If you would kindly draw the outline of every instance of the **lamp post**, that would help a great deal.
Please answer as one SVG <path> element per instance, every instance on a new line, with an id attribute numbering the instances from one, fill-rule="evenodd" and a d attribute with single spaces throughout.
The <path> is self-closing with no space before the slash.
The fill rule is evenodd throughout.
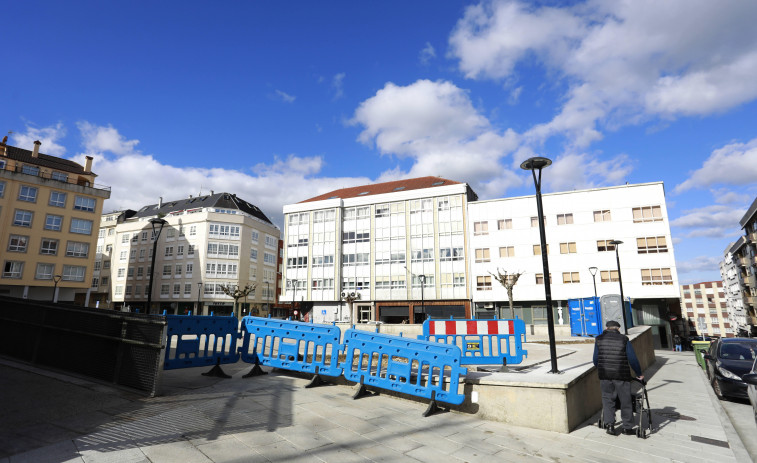
<path id="1" fill-rule="evenodd" d="M 58 274 L 57 274 L 53 276 L 54 284 L 54 289 L 52 301 L 54 303 L 58 302 L 57 301 L 57 287 L 59 282 L 62 278 L 62 275 Z"/>
<path id="2" fill-rule="evenodd" d="M 551 369 L 550 373 L 560 373 L 557 366 L 557 360 L 555 334 L 554 327 L 554 317 L 552 309 L 551 290 L 547 252 L 546 236 L 545 232 L 541 190 L 541 177 L 543 168 L 549 166 L 552 162 L 550 159 L 542 157 L 532 157 L 523 162 L 520 166 L 523 170 L 530 170 L 534 180 L 535 186 L 541 249 L 544 277 L 545 295 L 547 310 L 548 334 L 549 338 L 551 362 Z M 535 172 L 538 170 L 538 178 Z"/>
<path id="3" fill-rule="evenodd" d="M 426 276 L 425 274 L 421 274 L 417 276 L 419 277 L 418 278 L 421 283 L 421 294 L 422 302 L 421 307 L 422 313 L 425 319 L 425 309 L 424 288 L 426 280 Z"/>
<path id="4" fill-rule="evenodd" d="M 167 222 L 166 220 L 157 217 L 149 220 L 152 227 L 152 235 L 154 239 L 153 244 L 153 249 L 151 263 L 151 269 L 149 282 L 147 306 L 145 311 L 148 315 L 151 311 L 151 307 L 153 288 L 153 281 L 155 270 L 156 251 L 158 240 L 163 228 Z M 156 225 L 160 226 L 158 227 L 156 235 Z"/>
<path id="5" fill-rule="evenodd" d="M 295 309 L 296 294 L 297 284 L 297 279 L 294 279 L 290 280 L 293 287 L 293 293 L 292 304 L 293 312 Z"/>
<path id="6" fill-rule="evenodd" d="M 198 287 L 197 306 L 195 312 L 196 315 L 202 315 L 201 302 L 201 291 L 203 283 L 201 281 L 197 283 Z"/>
<path id="7" fill-rule="evenodd" d="M 609 243 L 615 246 L 617 266 L 618 272 L 620 291 L 621 301 L 621 308 L 623 324 L 623 333 L 625 334 L 627 331 L 627 326 L 625 304 L 623 290 L 621 270 L 619 258 L 618 246 L 624 242 L 619 240 L 614 240 Z"/>
<path id="8" fill-rule="evenodd" d="M 596 267 L 590 267 L 589 270 L 593 278 L 595 300 L 597 297 L 596 281 L 595 277 L 598 270 L 598 268 Z"/>
<path id="9" fill-rule="evenodd" d="M 266 297 L 267 305 L 267 311 L 270 316 L 270 299 L 271 295 L 270 290 L 270 282 L 268 281 L 266 281 L 267 289 Z"/>

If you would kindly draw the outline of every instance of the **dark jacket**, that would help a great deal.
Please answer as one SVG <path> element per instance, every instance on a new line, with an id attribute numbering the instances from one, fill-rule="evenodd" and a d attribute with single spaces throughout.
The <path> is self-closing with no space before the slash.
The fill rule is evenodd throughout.
<path id="1" fill-rule="evenodd" d="M 614 330 L 605 330 L 601 335 L 597 336 L 595 342 L 594 363 L 597 367 L 600 380 L 622 380 L 626 381 L 631 379 L 631 371 L 629 367 L 629 362 L 635 371 L 641 374 L 641 369 L 637 358 L 632 346 L 627 337 L 618 331 Z"/>

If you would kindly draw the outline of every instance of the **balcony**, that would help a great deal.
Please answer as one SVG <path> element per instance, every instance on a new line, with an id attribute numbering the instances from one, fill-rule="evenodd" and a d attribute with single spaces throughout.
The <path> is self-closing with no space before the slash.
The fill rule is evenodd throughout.
<path id="1" fill-rule="evenodd" d="M 12 178 L 18 176 L 21 181 L 32 183 L 38 183 L 55 182 L 57 188 L 67 189 L 62 185 L 75 186 L 96 190 L 95 195 L 110 198 L 111 187 L 97 184 L 91 183 L 88 176 L 81 176 L 74 173 L 67 172 L 64 178 L 53 178 L 53 173 L 59 173 L 59 172 L 41 168 L 38 175 L 22 172 L 22 164 L 18 162 L 14 164 L 11 160 L 4 167 L 0 168 L 0 177 L 7 177 Z M 41 179 L 35 182 L 34 179 Z"/>
<path id="2" fill-rule="evenodd" d="M 755 231 L 747 234 L 747 238 L 753 243 L 757 243 L 757 231 Z"/>
<path id="3" fill-rule="evenodd" d="M 749 257 L 745 256 L 740 256 L 737 261 L 737 263 L 739 266 L 746 267 L 751 265 Z"/>

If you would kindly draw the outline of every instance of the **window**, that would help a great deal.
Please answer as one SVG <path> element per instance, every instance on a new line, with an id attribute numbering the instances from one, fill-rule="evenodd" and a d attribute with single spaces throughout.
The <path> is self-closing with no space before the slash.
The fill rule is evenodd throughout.
<path id="1" fill-rule="evenodd" d="M 531 217 L 531 227 L 534 228 L 538 228 L 538 217 L 534 216 L 535 217 Z M 547 222 L 546 217 L 544 217 L 543 220 L 544 227 L 546 228 Z"/>
<path id="2" fill-rule="evenodd" d="M 102 263 L 101 261 L 95 261 L 94 264 L 93 270 L 95 271 L 99 271 L 101 269 Z"/>
<path id="3" fill-rule="evenodd" d="M 167 231 L 166 238 L 175 238 L 176 234 L 176 230 L 173 228 L 168 228 Z"/>
<path id="4" fill-rule="evenodd" d="M 4 181 L 0 181 L 0 198 L 4 197 L 5 183 Z M 4 161 L 0 161 L 1 162 L 2 162 L 4 166 Z M 1 165 L 0 167 L 2 167 Z"/>
<path id="5" fill-rule="evenodd" d="M 117 271 L 117 278 L 122 279 L 124 278 L 126 270 L 124 267 L 120 267 Z"/>
<path id="6" fill-rule="evenodd" d="M 187 248 L 187 256 L 194 256 L 195 246 L 191 244 L 189 244 Z"/>
<path id="7" fill-rule="evenodd" d="M 275 249 L 277 247 L 277 243 L 278 241 L 276 237 L 270 235 L 266 235 L 265 238 L 265 245 L 266 247 Z"/>
<path id="8" fill-rule="evenodd" d="M 75 196 L 74 210 L 77 210 L 90 212 L 94 212 L 96 204 L 96 199 L 92 198 L 80 196 Z"/>
<path id="9" fill-rule="evenodd" d="M 259 240 L 259 232 L 256 230 L 252 230 L 251 233 L 251 240 L 252 242 L 257 244 Z"/>
<path id="10" fill-rule="evenodd" d="M 144 274 L 144 267 L 137 267 L 137 278 L 139 279 L 143 278 Z"/>
<path id="11" fill-rule="evenodd" d="M 83 234 L 90 235 L 91 233 L 93 221 L 89 220 L 73 218 L 71 220 L 70 233 Z"/>
<path id="12" fill-rule="evenodd" d="M 65 207 L 66 201 L 66 193 L 52 191 L 50 194 L 49 205 L 55 207 Z"/>
<path id="13" fill-rule="evenodd" d="M 180 296 L 181 292 L 181 284 L 179 283 L 174 283 L 173 288 L 173 296 L 176 297 Z"/>
<path id="14" fill-rule="evenodd" d="M 33 213 L 31 211 L 21 210 L 15 210 L 13 225 L 23 227 L 31 227 L 33 217 Z"/>
<path id="15" fill-rule="evenodd" d="M 563 279 L 563 283 L 565 284 L 580 283 L 580 281 L 579 272 L 564 272 L 562 273 Z"/>
<path id="16" fill-rule="evenodd" d="M 370 260 L 370 253 L 357 253 L 355 254 L 343 254 L 343 258 L 342 263 L 344 266 L 348 266 L 369 264 Z"/>
<path id="17" fill-rule="evenodd" d="M 267 252 L 265 252 L 264 255 L 264 263 L 270 265 L 275 265 L 276 263 L 275 259 L 275 255 Z"/>
<path id="18" fill-rule="evenodd" d="M 573 215 L 572 213 L 568 213 L 566 214 L 557 214 L 557 225 L 560 225 L 573 224 Z"/>
<path id="19" fill-rule="evenodd" d="M 37 195 L 38 189 L 30 186 L 22 185 L 19 191 L 18 200 L 21 201 L 32 202 L 36 202 Z"/>
<path id="20" fill-rule="evenodd" d="M 657 237 L 653 237 L 637 238 L 637 246 L 639 254 L 656 253 L 664 253 L 668 252 L 665 236 L 659 236 Z"/>
<path id="21" fill-rule="evenodd" d="M 324 267 L 333 266 L 334 260 L 334 255 L 327 255 L 325 256 L 313 256 L 312 261 L 312 267 Z"/>
<path id="22" fill-rule="evenodd" d="M 632 209 L 633 215 L 633 223 L 645 222 L 662 221 L 661 206 L 647 206 L 645 207 L 637 207 Z"/>
<path id="23" fill-rule="evenodd" d="M 68 241 L 66 249 L 66 257 L 87 257 L 89 250 L 89 244 L 80 242 L 74 242 Z"/>
<path id="24" fill-rule="evenodd" d="M 110 260 L 104 260 L 103 263 L 103 269 L 109 269 L 111 267 L 111 263 Z"/>
<path id="25" fill-rule="evenodd" d="M 565 243 L 560 243 L 560 253 L 563 254 L 577 253 L 576 247 L 576 243 L 574 242 L 569 242 Z"/>
<path id="26" fill-rule="evenodd" d="M 147 241 L 148 233 L 147 231 L 143 231 L 141 234 L 141 240 L 142 242 L 146 242 Z"/>
<path id="27" fill-rule="evenodd" d="M 538 284 L 543 285 L 544 283 L 544 278 L 543 273 L 539 273 L 535 274 L 535 283 Z M 551 275 L 550 273 L 549 277 L 550 285 L 552 282 Z"/>
<path id="28" fill-rule="evenodd" d="M 612 270 L 610 271 L 601 271 L 600 274 L 602 283 L 603 282 L 618 282 L 619 280 L 619 275 L 617 270 Z"/>
<path id="29" fill-rule="evenodd" d="M 184 295 L 186 296 L 190 296 L 192 293 L 192 283 L 185 283 L 184 286 Z"/>
<path id="30" fill-rule="evenodd" d="M 450 248 L 441 248 L 439 253 L 440 255 L 440 261 L 455 261 L 464 259 L 463 251 L 463 247 L 452 247 Z M 402 260 L 404 261 L 404 255 Z"/>
<path id="31" fill-rule="evenodd" d="M 492 289 L 492 285 L 491 276 L 477 276 L 477 285 L 476 289 L 479 291 L 483 291 L 490 290 Z"/>
<path id="32" fill-rule="evenodd" d="M 185 269 L 185 273 L 186 277 L 190 277 L 192 275 L 193 271 L 193 263 L 187 263 Z"/>
<path id="33" fill-rule="evenodd" d="M 99 277 L 93 277 L 91 285 L 92 288 L 98 288 L 99 286 Z"/>
<path id="34" fill-rule="evenodd" d="M 13 252 L 26 252 L 28 245 L 28 236 L 16 235 L 10 235 L 8 247 L 8 251 Z"/>
<path id="35" fill-rule="evenodd" d="M 125 295 L 126 297 L 130 297 L 132 295 L 132 291 L 133 287 L 131 285 L 127 285 L 125 288 Z"/>
<path id="36" fill-rule="evenodd" d="M 165 249 L 164 256 L 167 257 L 171 257 L 173 256 L 174 248 L 173 246 L 167 246 Z"/>
<path id="37" fill-rule="evenodd" d="M 189 236 L 196 236 L 196 229 L 197 229 L 196 225 L 191 225 L 189 231 Z"/>
<path id="38" fill-rule="evenodd" d="M 62 276 L 62 280 L 67 281 L 84 281 L 86 271 L 86 267 L 82 266 L 64 265 L 63 270 Z"/>
<path id="39" fill-rule="evenodd" d="M 614 251 L 615 249 L 615 245 L 610 243 L 615 240 L 611 239 L 607 239 L 609 240 L 598 240 L 597 243 L 597 249 L 599 252 L 610 251 Z"/>
<path id="40" fill-rule="evenodd" d="M 130 234 L 126 233 L 121 236 L 121 243 L 123 244 L 125 244 L 129 243 Z"/>
<path id="41" fill-rule="evenodd" d="M 100 229 L 98 233 L 98 238 L 104 238 L 105 236 L 105 229 Z"/>
<path id="42" fill-rule="evenodd" d="M 126 250 L 124 250 L 120 252 L 119 260 L 122 261 L 126 261 L 128 256 L 128 251 Z"/>
<path id="43" fill-rule="evenodd" d="M 22 166 L 22 173 L 30 175 L 39 176 L 40 171 L 39 167 L 29 165 L 26 165 Z"/>
<path id="44" fill-rule="evenodd" d="M 508 247 L 500 247 L 499 250 L 499 254 L 500 258 L 513 257 L 514 257 L 514 249 L 513 245 Z"/>
<path id="45" fill-rule="evenodd" d="M 179 256 L 183 256 L 184 252 L 184 245 L 178 245 L 176 255 Z"/>
<path id="46" fill-rule="evenodd" d="M 209 233 L 211 236 L 225 238 L 238 238 L 240 235 L 240 226 L 235 225 L 213 224 L 209 224 Z M 192 235 L 190 228 L 190 236 Z"/>
<path id="47" fill-rule="evenodd" d="M 135 249 L 131 249 L 129 252 L 129 257 L 130 261 L 134 262 L 136 258 L 136 254 L 137 250 Z"/>
<path id="48" fill-rule="evenodd" d="M 653 268 L 651 269 L 641 269 L 642 285 L 671 285 L 673 284 L 671 271 L 670 268 Z"/>
<path id="49" fill-rule="evenodd" d="M 5 278 L 10 278 L 19 279 L 22 277 L 23 267 L 24 263 L 15 261 L 5 261 L 4 266 L 2 277 Z"/>
<path id="50" fill-rule="evenodd" d="M 169 294 L 169 289 L 170 285 L 168 284 L 161 284 L 160 295 L 162 297 L 167 297 Z"/>
<path id="51" fill-rule="evenodd" d="M 258 250 L 254 249 L 251 249 L 250 256 L 250 260 L 255 261 L 257 261 L 258 255 Z"/>
<path id="52" fill-rule="evenodd" d="M 474 235 L 487 235 L 488 233 L 488 222 L 484 221 L 480 221 L 482 222 L 474 222 Z"/>
<path id="53" fill-rule="evenodd" d="M 512 229 L 512 219 L 501 219 L 503 220 L 498 220 L 498 230 Z"/>
<path id="54" fill-rule="evenodd" d="M 170 265 L 164 265 L 162 275 L 165 276 L 169 276 L 169 278 L 172 274 L 172 266 Z"/>
<path id="55" fill-rule="evenodd" d="M 541 245 L 533 245 L 533 255 L 538 256 L 542 255 L 541 254 Z M 547 248 L 546 250 L 548 255 L 549 253 L 549 246 L 547 243 Z"/>
<path id="56" fill-rule="evenodd" d="M 611 215 L 609 210 L 599 210 L 593 212 L 594 218 L 594 222 L 604 222 L 611 221 Z"/>
<path id="57" fill-rule="evenodd" d="M 490 262 L 490 249 L 486 248 L 481 248 L 483 249 L 475 249 L 475 262 L 479 263 L 484 262 Z"/>
<path id="58" fill-rule="evenodd" d="M 61 172 L 55 171 L 54 170 L 51 174 L 51 179 L 58 181 L 65 182 L 69 181 L 68 180 L 68 175 Z"/>
<path id="59" fill-rule="evenodd" d="M 38 263 L 36 269 L 35 275 L 35 279 L 42 280 L 52 280 L 54 272 L 55 265 L 47 263 Z"/>
<path id="60" fill-rule="evenodd" d="M 174 270 L 174 274 L 178 277 L 180 277 L 182 273 L 183 264 L 176 264 Z"/>
<path id="61" fill-rule="evenodd" d="M 109 278 L 108 276 L 105 276 L 101 277 L 101 283 L 104 287 L 105 286 L 108 284 Z"/>

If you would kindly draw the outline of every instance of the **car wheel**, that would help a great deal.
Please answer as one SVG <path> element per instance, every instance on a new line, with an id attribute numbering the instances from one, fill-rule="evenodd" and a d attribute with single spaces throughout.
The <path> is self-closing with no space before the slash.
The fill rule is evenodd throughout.
<path id="1" fill-rule="evenodd" d="M 718 399 L 723 399 L 723 397 L 721 389 L 718 381 L 717 378 L 713 378 L 711 382 L 714 391 Z"/>

